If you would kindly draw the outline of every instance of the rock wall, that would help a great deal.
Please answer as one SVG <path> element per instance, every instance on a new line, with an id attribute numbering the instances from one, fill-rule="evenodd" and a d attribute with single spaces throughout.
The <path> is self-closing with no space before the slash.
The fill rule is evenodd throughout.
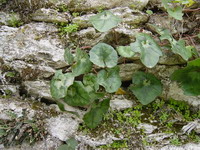
<path id="1" fill-rule="evenodd" d="M 199 26 L 198 22 L 191 22 L 188 20 L 183 20 L 183 22 L 176 22 L 175 26 L 171 26 L 173 21 L 159 13 L 151 15 L 146 13 L 146 9 L 151 8 L 154 0 L 103 0 L 105 1 L 96 0 L 14 0 L 16 2 L 6 1 L 0 5 L 1 8 L 0 17 L 0 92 L 4 95 L 6 90 L 10 90 L 13 96 L 21 96 L 25 94 L 26 96 L 48 100 L 51 103 L 55 103 L 50 94 L 49 87 L 49 82 L 56 70 L 61 69 L 65 71 L 68 66 L 64 61 L 63 53 L 66 47 L 73 49 L 78 46 L 81 47 L 93 46 L 100 42 L 104 42 L 110 44 L 115 47 L 118 45 L 127 45 L 135 41 L 136 33 L 143 32 L 153 35 L 154 30 L 151 25 L 154 24 L 169 28 L 173 34 L 190 32 L 194 28 Z M 166 99 L 173 98 L 177 100 L 184 100 L 195 106 L 200 106 L 200 97 L 185 96 L 180 88 L 169 80 L 169 76 L 177 69 L 187 64 L 182 58 L 166 50 L 160 59 L 158 65 L 152 69 L 148 69 L 147 71 L 154 74 L 161 79 L 164 86 L 162 97 Z M 122 23 L 115 28 L 115 33 L 111 30 L 105 33 L 101 33 L 94 29 L 88 21 L 90 16 L 92 16 L 104 9 L 108 9 L 116 15 L 122 18 Z M 51 135 L 58 138 L 63 141 L 67 140 L 78 128 L 78 121 L 73 121 L 70 116 L 60 117 L 48 120 L 50 126 L 49 131 Z M 139 70 L 147 70 L 139 61 L 139 57 L 135 57 L 125 61 L 129 63 L 123 63 L 123 59 L 119 58 L 120 70 L 121 81 L 130 82 L 133 73 Z M 74 24 L 78 25 L 78 30 L 72 33 L 60 34 L 60 25 Z M 117 100 L 111 103 L 113 108 L 118 110 L 120 105 L 125 106 L 122 109 L 133 106 L 132 101 L 126 101 L 123 105 Z M 58 133 L 59 127 L 64 129 L 73 128 L 68 135 Z M 63 123 L 57 125 L 57 120 L 71 122 L 73 126 L 63 126 Z M 75 111 L 82 115 L 82 111 L 76 109 L 66 105 L 66 108 L 70 111 Z M 162 9 L 160 1 L 156 1 L 156 7 Z M 194 17 L 199 21 L 199 13 L 194 13 Z M 179 30 L 183 25 L 183 30 Z M 51 129 L 52 126 L 56 128 Z"/>

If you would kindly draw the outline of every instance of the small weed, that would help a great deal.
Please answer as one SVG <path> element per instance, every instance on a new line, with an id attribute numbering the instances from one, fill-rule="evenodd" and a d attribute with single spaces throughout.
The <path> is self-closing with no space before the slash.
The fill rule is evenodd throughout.
<path id="1" fill-rule="evenodd" d="M 60 34 L 61 36 L 69 33 L 77 32 L 79 27 L 77 24 L 66 24 L 68 25 L 60 26 L 59 28 Z"/>
<path id="2" fill-rule="evenodd" d="M 166 122 L 169 116 L 170 115 L 165 112 L 163 112 L 161 116 L 158 118 L 162 121 L 160 122 Z"/>
<path id="3" fill-rule="evenodd" d="M 67 6 L 65 5 L 59 5 L 57 9 L 57 11 L 62 12 L 67 12 L 68 10 Z"/>
<path id="4" fill-rule="evenodd" d="M 23 25 L 23 23 L 15 13 L 13 13 L 8 21 L 8 26 L 14 27 L 18 27 L 22 25 Z"/>
<path id="5" fill-rule="evenodd" d="M 73 17 L 77 17 L 81 14 L 77 12 L 73 12 L 72 15 Z"/>
<path id="6" fill-rule="evenodd" d="M 180 146 L 182 144 L 180 140 L 179 141 L 178 137 L 172 137 L 174 138 L 170 139 L 170 143 L 173 145 Z"/>
<path id="7" fill-rule="evenodd" d="M 127 141 L 123 140 L 124 141 L 114 141 L 112 144 L 100 146 L 99 148 L 106 149 L 108 149 L 112 148 L 117 150 L 123 148 L 128 148 L 128 146 Z"/>

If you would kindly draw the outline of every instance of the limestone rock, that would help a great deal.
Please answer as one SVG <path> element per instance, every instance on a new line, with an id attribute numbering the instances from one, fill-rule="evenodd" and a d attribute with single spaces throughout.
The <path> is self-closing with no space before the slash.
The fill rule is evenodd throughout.
<path id="1" fill-rule="evenodd" d="M 144 131 L 144 133 L 149 134 L 151 134 L 156 128 L 157 130 L 157 127 L 153 125 L 145 123 L 142 123 L 138 125 L 137 129 L 143 129 Z"/>
<path id="2" fill-rule="evenodd" d="M 110 10 L 112 13 L 122 19 L 122 20 L 121 24 L 126 25 L 127 25 L 131 28 L 133 28 L 138 25 L 143 23 L 147 22 L 148 18 L 148 16 L 144 13 L 140 11 L 133 10 L 128 7 L 116 7 L 118 8 L 110 9 Z M 80 27 L 81 28 L 91 27 L 92 25 L 89 21 L 89 19 L 90 17 L 96 15 L 94 14 L 87 14 L 82 16 L 76 17 L 72 20 L 72 22 L 78 24 Z"/>
<path id="3" fill-rule="evenodd" d="M 200 96 L 191 96 L 185 95 L 183 91 L 178 85 L 176 82 L 171 82 L 171 84 L 169 84 L 169 87 L 167 96 L 168 98 L 172 98 L 176 100 L 182 100 L 187 102 L 191 105 L 196 106 L 200 106 Z"/>
<path id="4" fill-rule="evenodd" d="M 113 110 L 120 110 L 118 111 L 123 110 L 129 108 L 131 108 L 133 105 L 133 101 L 129 100 L 127 100 L 123 95 L 121 96 L 120 94 L 119 96 L 115 96 L 111 99 L 110 104 L 110 108 Z"/>
<path id="5" fill-rule="evenodd" d="M 55 26 L 51 24 L 41 23 L 31 23 L 18 28 L 14 28 L 5 26 L 1 26 L 0 33 L 0 58 L 4 64 L 16 69 L 21 75 L 26 74 L 25 80 L 34 80 L 38 78 L 45 78 L 50 76 L 54 73 L 56 68 L 60 68 L 66 66 L 66 64 L 63 57 L 64 51 L 63 45 L 57 34 L 58 30 Z"/>
<path id="6" fill-rule="evenodd" d="M 0 15 L 0 25 L 6 25 L 11 26 L 15 25 L 11 22 L 16 22 L 14 23 L 18 22 L 21 22 L 21 18 L 20 18 L 19 14 L 15 13 L 10 13 L 2 12 L 1 10 Z"/>
<path id="7" fill-rule="evenodd" d="M 76 119 L 69 115 L 61 115 L 59 116 L 54 118 L 54 117 L 49 119 L 48 121 L 47 119 L 47 129 L 51 135 L 61 140 L 61 141 L 65 141 L 71 137 L 71 136 L 75 134 L 75 133 L 78 129 L 79 123 Z"/>
<path id="8" fill-rule="evenodd" d="M 119 65 L 120 69 L 120 74 L 119 72 L 122 81 L 128 81 L 132 80 L 132 77 L 133 73 L 137 72 L 138 71 L 144 67 L 140 64 L 130 63 L 126 63 L 128 64 L 123 64 Z"/>
<path id="9" fill-rule="evenodd" d="M 68 23 L 69 17 L 70 17 L 69 14 L 60 13 L 57 11 L 53 9 L 48 9 L 42 8 L 38 10 L 32 14 L 32 20 L 42 22 L 58 23 Z"/>
<path id="10" fill-rule="evenodd" d="M 147 24 L 147 26 L 151 31 L 156 32 L 155 28 L 152 25 L 152 24 L 157 26 L 161 28 L 169 29 L 170 30 L 172 34 L 181 33 L 185 33 L 197 26 L 199 24 L 196 22 L 191 22 L 190 20 L 184 19 L 182 21 L 178 21 L 177 19 L 176 23 L 174 23 L 174 19 L 167 16 L 165 16 L 158 14 L 153 14 L 155 15 L 151 15 Z"/>

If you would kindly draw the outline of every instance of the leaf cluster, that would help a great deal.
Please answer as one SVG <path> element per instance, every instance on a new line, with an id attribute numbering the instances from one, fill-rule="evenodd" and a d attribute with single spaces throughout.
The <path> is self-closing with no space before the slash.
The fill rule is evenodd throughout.
<path id="1" fill-rule="evenodd" d="M 70 66 L 71 72 L 64 73 L 60 70 L 57 71 L 51 81 L 51 85 L 50 89 L 52 97 L 58 100 L 62 99 L 66 104 L 77 107 L 85 107 L 90 109 L 85 115 L 83 119 L 88 127 L 93 128 L 97 127 L 101 121 L 104 114 L 108 111 L 110 99 L 108 98 L 104 99 L 105 95 L 102 91 L 103 87 L 107 93 L 113 93 L 119 90 L 122 83 L 119 73 L 120 69 L 118 65 L 118 55 L 129 58 L 134 56 L 137 53 L 139 53 L 141 62 L 148 68 L 153 68 L 158 63 L 160 55 L 162 57 L 162 52 L 160 47 L 150 35 L 143 33 L 136 34 L 136 41 L 127 46 L 119 46 L 115 48 L 105 43 L 99 43 L 90 49 L 89 54 L 79 48 L 76 49 L 76 54 L 71 54 L 70 49 L 66 49 L 64 55 L 65 62 Z M 132 92 L 143 105 L 147 105 L 157 98 L 162 92 L 162 86 L 161 81 L 152 74 L 143 72 L 137 72 L 133 74 L 132 83 L 133 83 L 129 88 Z M 200 95 L 198 84 L 199 86 L 200 79 L 199 72 L 200 64 L 199 60 L 189 62 L 187 67 L 181 70 L 175 71 L 171 79 L 181 83 L 186 94 Z M 90 21 L 97 30 L 101 32 L 105 32 L 118 25 L 121 21 L 121 19 L 110 12 L 106 10 L 90 18 Z M 192 56 L 191 47 L 185 47 L 185 41 L 181 40 L 176 41 L 168 30 L 163 30 L 158 28 L 158 33 L 161 35 L 160 39 L 170 41 L 172 52 L 181 56 L 187 61 Z M 98 72 L 91 69 L 93 68 L 99 68 Z M 64 107 L 59 103 L 60 108 L 64 109 Z M 165 0 L 166 8 L 168 2 Z M 77 77 L 82 77 L 82 80 L 78 79 Z"/>

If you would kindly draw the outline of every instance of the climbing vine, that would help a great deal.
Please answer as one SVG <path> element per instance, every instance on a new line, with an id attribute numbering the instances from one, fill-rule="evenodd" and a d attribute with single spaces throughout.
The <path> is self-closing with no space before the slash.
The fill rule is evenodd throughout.
<path id="1" fill-rule="evenodd" d="M 69 105 L 89 108 L 89 111 L 84 115 L 83 119 L 86 125 L 91 128 L 96 128 L 109 108 L 110 98 L 108 93 L 113 93 L 119 90 L 122 83 L 119 75 L 118 56 L 127 57 L 132 57 L 139 53 L 141 62 L 148 68 L 154 68 L 162 55 L 162 49 L 150 35 L 145 33 L 139 33 L 136 37 L 136 41 L 126 46 L 120 46 L 115 49 L 112 46 L 105 43 L 99 43 L 90 49 L 89 54 L 79 48 L 76 49 L 76 53 L 72 54 L 69 49 L 65 50 L 64 58 L 67 64 L 71 66 L 71 73 L 62 73 L 62 69 L 57 71 L 51 81 L 51 86 L 50 88 L 52 97 L 57 100 L 61 100 Z M 132 83 L 129 88 L 130 90 L 143 105 L 147 105 L 156 99 L 156 97 L 160 96 L 162 92 L 162 85 L 160 80 L 152 74 L 144 72 L 136 72 L 132 78 Z M 200 58 L 192 61 L 189 61 L 187 67 L 176 71 L 172 74 L 171 79 L 179 82 L 186 95 L 200 95 L 200 90 L 199 86 L 200 82 Z M 185 41 L 183 40 L 175 40 L 169 30 L 159 28 L 157 27 L 157 32 L 160 36 L 160 40 L 166 40 L 169 42 L 171 51 L 176 54 L 181 56 L 187 62 L 193 55 L 192 46 L 186 46 Z M 105 32 L 117 26 L 122 20 L 109 11 L 107 10 L 90 17 L 90 23 L 100 32 Z M 184 0 L 180 1 L 162 0 L 163 5 L 169 14 L 176 19 L 181 20 L 183 15 L 181 6 L 174 6 L 172 7 L 167 4 L 172 3 L 177 3 L 183 5 L 191 5 L 192 1 L 185 2 Z M 82 79 L 77 80 L 81 75 Z"/>

